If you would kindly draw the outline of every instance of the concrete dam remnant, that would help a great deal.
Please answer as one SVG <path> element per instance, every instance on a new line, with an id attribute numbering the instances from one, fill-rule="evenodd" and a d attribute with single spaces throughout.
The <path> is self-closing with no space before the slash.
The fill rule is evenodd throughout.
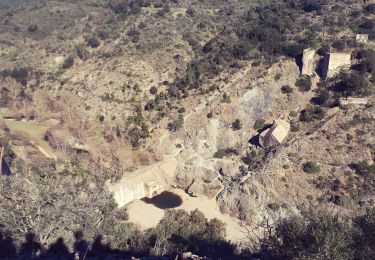
<path id="1" fill-rule="evenodd" d="M 356 42 L 359 43 L 368 43 L 369 38 L 368 34 L 357 34 L 356 37 Z"/>
<path id="2" fill-rule="evenodd" d="M 343 106 L 357 105 L 358 106 L 363 105 L 367 105 L 368 103 L 368 99 L 366 98 L 355 98 L 349 97 L 347 98 L 341 98 L 340 101 L 340 105 Z"/>
<path id="3" fill-rule="evenodd" d="M 351 65 L 352 57 L 351 53 L 324 53 L 323 59 L 314 49 L 308 48 L 303 51 L 302 61 L 302 65 L 301 74 L 304 75 L 313 76 L 319 67 L 319 73 L 324 79 L 332 77 L 339 73 L 340 69 L 345 68 L 349 68 Z"/>
<path id="4" fill-rule="evenodd" d="M 303 51 L 302 64 L 302 75 L 306 75 L 311 76 L 314 74 L 316 67 L 315 55 L 316 53 L 314 49 L 312 49 L 308 48 Z"/>
<path id="5" fill-rule="evenodd" d="M 112 194 L 119 207 L 124 206 L 132 201 L 144 198 L 152 198 L 160 193 L 169 189 L 175 177 L 178 163 L 176 159 L 172 158 L 158 163 L 154 165 L 142 168 L 133 172 L 125 174 L 119 182 L 112 184 L 107 182 L 107 187 Z"/>
<path id="6" fill-rule="evenodd" d="M 349 68 L 351 65 L 351 53 L 326 53 L 324 59 L 322 69 L 322 74 L 324 78 L 329 78 L 334 76 L 337 75 L 342 68 Z"/>

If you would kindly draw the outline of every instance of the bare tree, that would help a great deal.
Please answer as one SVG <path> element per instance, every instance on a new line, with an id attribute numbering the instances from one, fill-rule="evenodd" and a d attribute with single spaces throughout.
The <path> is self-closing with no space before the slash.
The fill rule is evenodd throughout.
<path id="1" fill-rule="evenodd" d="M 104 229 L 110 227 L 109 223 L 115 214 L 116 207 L 111 195 L 104 190 L 104 184 L 94 176 L 80 176 L 73 173 L 56 173 L 52 163 L 39 167 L 37 171 L 25 176 L 17 174 L 9 178 L 3 178 L 0 182 L 0 197 L 3 201 L 0 205 L 0 221 L 14 236 L 17 241 L 21 242 L 28 233 L 34 233 L 41 244 L 46 245 L 50 243 L 58 237 L 63 237 L 67 243 L 71 245 L 74 239 L 74 232 L 80 230 L 87 236 L 92 237 L 96 234 L 100 234 Z"/>

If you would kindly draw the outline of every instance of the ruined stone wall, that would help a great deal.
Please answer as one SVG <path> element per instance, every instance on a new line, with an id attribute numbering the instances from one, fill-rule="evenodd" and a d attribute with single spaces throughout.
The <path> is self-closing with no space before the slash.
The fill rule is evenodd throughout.
<path id="1" fill-rule="evenodd" d="M 359 43 L 367 43 L 369 38 L 368 34 L 357 34 L 356 37 L 356 42 Z"/>
<path id="2" fill-rule="evenodd" d="M 340 100 L 340 105 L 344 106 L 353 105 L 367 105 L 368 103 L 368 99 L 366 98 L 343 98 L 341 99 Z"/>
<path id="3" fill-rule="evenodd" d="M 137 185 L 133 187 L 131 187 L 125 184 L 117 189 L 113 191 L 113 196 L 118 205 L 118 207 L 121 207 L 135 200 L 140 199 L 146 197 L 145 186 L 143 182 L 142 182 Z"/>
<path id="4" fill-rule="evenodd" d="M 325 56 L 322 68 L 322 74 L 324 78 L 327 78 L 332 77 L 338 74 L 341 68 L 350 67 L 351 63 L 351 54 L 349 53 L 327 53 Z"/>
<path id="5" fill-rule="evenodd" d="M 305 75 L 311 76 L 314 74 L 315 70 L 315 65 L 316 65 L 314 57 L 315 55 L 315 50 L 313 49 L 305 49 L 303 53 L 302 64 L 303 62 L 302 69 L 302 74 Z"/>
<path id="6" fill-rule="evenodd" d="M 147 197 L 151 197 L 157 193 L 160 193 L 170 188 L 170 187 L 174 180 L 178 162 L 175 158 L 163 161 L 151 166 L 145 167 L 131 173 L 126 173 L 120 181 L 113 184 L 107 183 L 108 190 L 112 193 L 115 200 L 119 208 L 133 201 Z"/>

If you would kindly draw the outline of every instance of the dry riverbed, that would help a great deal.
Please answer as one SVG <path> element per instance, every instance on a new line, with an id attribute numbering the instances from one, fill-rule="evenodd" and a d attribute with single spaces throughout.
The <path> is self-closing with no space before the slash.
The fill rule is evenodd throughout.
<path id="1" fill-rule="evenodd" d="M 221 213 L 215 199 L 211 199 L 200 197 L 192 197 L 187 194 L 181 189 L 173 189 L 168 191 L 178 196 L 182 200 L 180 205 L 173 208 L 174 209 L 182 209 L 189 212 L 196 209 L 200 210 L 208 219 L 216 218 L 226 223 L 227 239 L 234 242 L 239 243 L 243 242 L 247 240 L 248 230 L 246 226 L 242 225 L 240 221 L 229 216 L 229 215 Z M 147 229 L 156 226 L 163 217 L 164 215 L 164 209 L 142 200 L 138 200 L 128 205 L 127 209 L 129 216 L 129 221 L 140 226 L 141 229 Z"/>

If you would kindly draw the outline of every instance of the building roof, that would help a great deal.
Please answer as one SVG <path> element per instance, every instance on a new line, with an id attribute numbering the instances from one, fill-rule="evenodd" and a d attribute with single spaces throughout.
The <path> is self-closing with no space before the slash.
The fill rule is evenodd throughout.
<path id="1" fill-rule="evenodd" d="M 290 129 L 290 124 L 284 120 L 276 119 L 273 124 L 272 127 L 266 130 L 261 133 L 259 138 L 259 142 L 262 147 L 266 149 L 271 147 L 277 145 L 281 144 L 285 139 L 289 133 Z"/>
<path id="2" fill-rule="evenodd" d="M 272 132 L 273 137 L 280 143 L 282 143 L 287 136 L 290 130 L 290 124 L 287 122 L 283 120 L 278 119 L 274 121 L 274 126 L 276 125 Z"/>

